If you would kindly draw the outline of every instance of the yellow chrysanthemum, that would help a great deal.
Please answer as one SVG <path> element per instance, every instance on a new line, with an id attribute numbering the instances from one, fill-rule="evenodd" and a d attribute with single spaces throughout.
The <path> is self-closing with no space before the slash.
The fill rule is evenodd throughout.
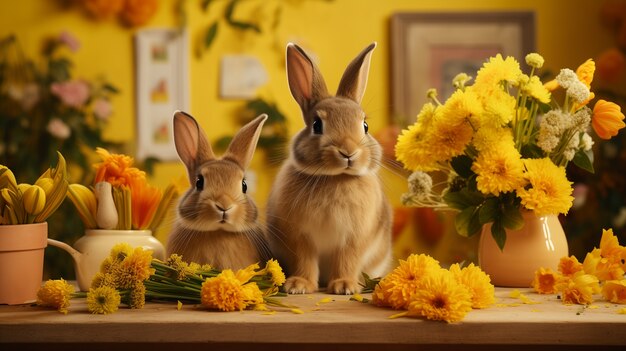
<path id="1" fill-rule="evenodd" d="M 472 89 L 478 95 L 483 107 L 483 111 L 478 117 L 479 122 L 477 126 L 480 126 L 479 130 L 487 126 L 496 127 L 500 127 L 505 125 L 510 122 L 515 114 L 515 108 L 516 102 L 515 98 L 505 91 L 494 86 L 492 89 L 482 89 L 478 90 Z"/>
<path id="2" fill-rule="evenodd" d="M 472 310 L 471 294 L 467 288 L 463 285 L 458 283 L 450 272 L 445 270 L 440 270 L 440 274 L 430 274 L 423 279 L 423 283 L 420 288 L 412 296 L 408 309 L 410 315 L 422 316 L 430 320 L 442 320 L 450 323 L 462 320 L 468 312 Z"/>
<path id="3" fill-rule="evenodd" d="M 509 56 L 504 59 L 498 53 L 495 57 L 491 57 L 488 62 L 484 64 L 482 68 L 478 71 L 474 86 L 479 87 L 485 86 L 490 87 L 499 85 L 501 81 L 512 82 L 516 80 L 518 76 L 522 73 L 518 62 L 513 57 Z"/>
<path id="4" fill-rule="evenodd" d="M 512 130 L 509 128 L 484 126 L 475 133 L 472 143 L 478 151 L 498 149 L 501 147 L 514 148 L 515 143 L 513 137 Z"/>
<path id="5" fill-rule="evenodd" d="M 469 265 L 461 269 L 459 264 L 453 264 L 449 269 L 459 283 L 465 286 L 471 294 L 471 307 L 477 309 L 482 309 L 488 307 L 495 302 L 495 287 L 490 281 L 490 277 L 477 266 L 472 263 Z"/>
<path id="6" fill-rule="evenodd" d="M 595 275 L 600 281 L 611 280 L 619 280 L 623 278 L 624 274 L 624 269 L 623 269 L 620 261 L 613 261 L 602 256 L 601 249 L 596 248 L 587 254 L 583 262 L 584 272 Z"/>
<path id="7" fill-rule="evenodd" d="M 268 274 L 270 275 L 272 282 L 276 286 L 282 286 L 286 280 L 285 275 L 277 260 L 271 259 L 267 261 L 265 269 Z"/>
<path id="8" fill-rule="evenodd" d="M 60 280 L 47 280 L 40 288 L 37 293 L 37 304 L 41 306 L 53 307 L 63 314 L 67 314 L 70 303 L 71 296 L 75 291 L 74 287 L 61 278 Z"/>
<path id="9" fill-rule="evenodd" d="M 263 302 L 262 292 L 259 289 L 256 283 L 249 283 L 244 285 L 240 279 L 235 274 L 232 270 L 227 269 L 215 277 L 207 278 L 202 285 L 201 294 L 201 304 L 210 309 L 217 309 L 223 311 L 229 311 L 242 310 L 251 305 Z"/>
<path id="10" fill-rule="evenodd" d="M 497 196 L 501 193 L 513 191 L 525 185 L 526 181 L 524 177 L 524 164 L 518 151 L 513 147 L 504 147 L 499 149 L 489 150 L 485 150 L 481 152 L 472 166 L 472 170 L 477 174 L 476 180 L 478 190 L 485 194 L 492 194 Z"/>
<path id="11" fill-rule="evenodd" d="M 556 286 L 557 290 L 561 292 L 561 299 L 564 304 L 582 304 L 587 305 L 593 303 L 593 294 L 600 292 L 599 281 L 594 275 L 586 274 L 582 271 L 580 271 L 570 277 L 564 277 L 558 281 Z"/>
<path id="12" fill-rule="evenodd" d="M 197 271 L 198 267 L 197 263 L 192 265 L 182 260 L 182 256 L 175 254 L 171 254 L 166 261 L 167 265 L 175 270 L 176 270 L 177 274 L 175 278 L 178 280 L 184 280 L 188 275 L 195 274 Z"/>
<path id="13" fill-rule="evenodd" d="M 583 266 L 573 254 L 569 257 L 562 257 L 559 262 L 558 266 L 558 270 L 562 275 L 567 276 L 571 276 L 580 271 L 584 270 Z"/>
<path id="14" fill-rule="evenodd" d="M 419 288 L 424 277 L 442 269 L 439 264 L 439 262 L 430 256 L 422 254 L 418 255 L 412 254 L 405 260 L 400 260 L 398 265 L 395 269 L 382 279 L 375 289 L 373 295 L 373 301 L 376 305 L 383 306 L 388 306 L 397 309 L 406 309 L 410 301 L 411 297 Z"/>
<path id="15" fill-rule="evenodd" d="M 136 247 L 130 255 L 123 260 L 116 269 L 112 272 L 115 276 L 117 287 L 122 288 L 130 288 L 148 279 L 151 275 L 155 273 L 155 269 L 151 267 L 152 257 L 152 250 L 145 250 L 141 247 Z"/>
<path id="16" fill-rule="evenodd" d="M 553 294 L 557 292 L 556 285 L 560 278 L 558 274 L 554 272 L 549 268 L 540 267 L 535 273 L 534 279 L 531 285 L 532 285 L 534 291 L 540 294 Z"/>
<path id="17" fill-rule="evenodd" d="M 614 280 L 606 281 L 603 286 L 601 291 L 604 298 L 608 301 L 619 304 L 626 304 L 626 279 L 620 280 Z"/>
<path id="18" fill-rule="evenodd" d="M 257 271 L 261 267 L 256 263 L 254 263 L 242 269 L 237 270 L 236 274 L 235 275 L 239 281 L 243 284 L 248 282 L 253 276 L 257 275 Z"/>
<path id="19" fill-rule="evenodd" d="M 131 309 L 140 309 L 144 307 L 145 303 L 145 299 L 146 289 L 144 283 L 137 283 L 130 291 L 129 301 L 129 305 Z"/>
<path id="20" fill-rule="evenodd" d="M 546 104 L 550 103 L 551 98 L 551 94 L 548 90 L 543 84 L 537 76 L 531 76 L 527 84 L 523 85 L 521 88 L 524 93 L 541 102 L 542 103 Z"/>
<path id="21" fill-rule="evenodd" d="M 428 133 L 431 124 L 435 114 L 436 108 L 432 103 L 426 103 L 423 107 L 420 113 L 418 114 L 416 123 L 410 126 L 399 135 L 395 148 L 396 159 L 404 164 L 405 168 L 415 171 L 416 170 L 429 171 L 437 169 L 437 160 L 433 159 L 429 147 L 432 143 L 429 137 L 432 133 Z"/>
<path id="22" fill-rule="evenodd" d="M 571 182 L 569 182 L 566 176 L 565 168 L 556 166 L 548 157 L 543 159 L 525 159 L 524 164 L 526 169 L 525 176 L 529 183 L 528 187 L 517 190 L 517 194 L 520 199 L 523 206 L 527 209 L 533 210 L 536 215 L 540 216 L 559 213 L 566 214 L 571 207 L 573 202 Z"/>
<path id="23" fill-rule="evenodd" d="M 622 258 L 625 248 L 619 244 L 618 238 L 614 234 L 612 228 L 603 231 L 600 242 L 600 249 L 602 257 L 606 258 L 612 262 L 621 262 Z"/>
<path id="24" fill-rule="evenodd" d="M 118 309 L 121 299 L 119 292 L 115 288 L 108 286 L 103 286 L 96 288 L 90 288 L 86 300 L 88 311 L 94 314 L 107 314 L 114 313 Z"/>
<path id="25" fill-rule="evenodd" d="M 133 251 L 133 247 L 127 243 L 123 242 L 114 245 L 111 250 L 110 253 L 109 257 L 113 260 L 117 260 L 121 261 L 126 257 L 130 255 Z"/>

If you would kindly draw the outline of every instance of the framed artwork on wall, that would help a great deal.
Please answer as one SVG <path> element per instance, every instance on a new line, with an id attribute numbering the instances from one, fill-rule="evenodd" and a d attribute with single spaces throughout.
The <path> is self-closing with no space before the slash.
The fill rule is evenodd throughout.
<path id="1" fill-rule="evenodd" d="M 137 129 L 137 158 L 141 160 L 150 157 L 155 157 L 163 161 L 178 160 L 173 138 L 172 116 L 175 110 L 189 111 L 188 45 L 186 32 L 175 29 L 148 29 L 138 31 L 135 38 L 136 73 Z"/>
<path id="2" fill-rule="evenodd" d="M 504 56 L 513 56 L 522 64 L 526 54 L 535 51 L 535 16 L 533 12 L 489 12 L 465 13 L 395 13 L 391 19 L 391 59 L 393 116 L 404 125 L 415 123 L 415 117 L 427 100 L 426 93 L 429 88 L 436 88 L 440 101 L 445 101 L 453 91 L 452 80 L 457 74 L 464 72 L 472 76 L 488 58 L 498 53 Z"/>

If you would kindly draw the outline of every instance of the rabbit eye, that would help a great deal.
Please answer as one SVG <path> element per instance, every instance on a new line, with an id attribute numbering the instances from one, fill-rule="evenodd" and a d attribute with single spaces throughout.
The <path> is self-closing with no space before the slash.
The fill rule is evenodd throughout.
<path id="1" fill-rule="evenodd" d="M 196 184 L 195 184 L 197 192 L 203 190 L 204 184 L 204 178 L 202 175 L 198 175 L 196 179 Z"/>
<path id="2" fill-rule="evenodd" d="M 366 121 L 363 121 L 363 125 L 365 133 L 367 134 L 368 132 L 369 127 Z"/>
<path id="3" fill-rule="evenodd" d="M 313 130 L 314 134 L 322 134 L 323 132 L 323 125 L 322 120 L 318 117 L 317 116 L 314 120 L 313 125 Z"/>
<path id="4" fill-rule="evenodd" d="M 247 191 L 247 182 L 246 184 L 245 180 L 246 179 L 242 180 L 242 192 L 245 194 Z"/>

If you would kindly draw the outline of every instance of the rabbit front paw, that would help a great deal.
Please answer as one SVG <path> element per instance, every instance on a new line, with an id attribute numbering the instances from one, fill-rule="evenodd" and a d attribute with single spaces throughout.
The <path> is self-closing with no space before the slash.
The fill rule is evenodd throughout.
<path id="1" fill-rule="evenodd" d="M 290 294 L 306 294 L 315 292 L 317 289 L 317 284 L 314 283 L 302 277 L 296 276 L 290 276 L 285 282 L 283 286 L 284 291 Z"/>
<path id="2" fill-rule="evenodd" d="M 340 295 L 344 294 L 349 295 L 360 292 L 361 288 L 357 280 L 349 279 L 337 279 L 330 281 L 327 287 L 327 293 L 330 293 Z"/>

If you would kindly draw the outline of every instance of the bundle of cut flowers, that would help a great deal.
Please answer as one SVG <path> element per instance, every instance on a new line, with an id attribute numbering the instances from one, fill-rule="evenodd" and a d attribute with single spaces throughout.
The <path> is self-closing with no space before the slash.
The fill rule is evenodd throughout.
<path id="1" fill-rule="evenodd" d="M 390 307 L 397 310 L 407 310 L 391 317 L 408 316 L 422 317 L 432 320 L 441 320 L 449 323 L 461 321 L 470 310 L 486 308 L 495 302 L 495 287 L 491 284 L 489 276 L 478 267 L 473 264 L 463 267 L 458 264 L 453 264 L 449 269 L 445 269 L 440 266 L 439 262 L 430 256 L 422 254 L 418 255 L 412 254 L 405 260 L 400 260 L 398 267 L 380 280 L 366 278 L 366 287 L 373 287 L 372 301 L 375 305 L 383 307 Z"/>
<path id="2" fill-rule="evenodd" d="M 594 300 L 593 295 L 601 293 L 604 299 L 610 302 L 620 304 L 626 304 L 626 280 L 624 276 L 626 269 L 626 247 L 620 245 L 618 239 L 613 233 L 612 229 L 603 231 L 599 247 L 586 254 L 585 260 L 581 264 L 575 256 L 562 257 L 558 266 L 558 272 L 554 272 L 548 268 L 540 268 L 536 271 L 532 286 L 537 293 L 544 294 L 557 294 L 564 304 L 573 304 L 590 305 Z"/>
<path id="3" fill-rule="evenodd" d="M 276 260 L 269 260 L 263 269 L 257 263 L 236 271 L 229 269 L 219 270 L 206 265 L 184 262 L 181 256 L 173 254 L 164 262 L 152 257 L 152 251 L 140 247 L 134 248 L 125 243 L 120 243 L 112 248 L 109 256 L 102 263 L 100 272 L 94 277 L 90 290 L 86 293 L 74 293 L 74 287 L 64 280 L 49 280 L 39 289 L 37 304 L 55 308 L 66 314 L 72 297 L 86 297 L 88 311 L 95 314 L 107 314 L 116 312 L 122 302 L 132 308 L 143 308 L 147 300 L 161 300 L 178 302 L 180 308 L 182 302 L 198 304 L 210 310 L 229 311 L 240 311 L 246 309 L 267 309 L 266 304 L 283 306 L 271 297 L 278 295 L 279 287 L 285 282 L 285 275 Z"/>
<path id="4" fill-rule="evenodd" d="M 593 172 L 592 136 L 590 125 L 599 139 L 609 139 L 624 127 L 624 115 L 615 103 L 599 99 L 591 109 L 588 105 L 595 98 L 590 89 L 595 69 L 593 60 L 586 61 L 575 72 L 569 69 L 562 69 L 555 80 L 543 84 L 535 72 L 542 67 L 544 60 L 539 54 L 533 53 L 526 56 L 526 63 L 531 67 L 529 76 L 523 73 L 518 62 L 512 57 L 503 58 L 500 54 L 489 59 L 477 73 L 474 85 L 468 85 L 472 78 L 463 72 L 453 79 L 455 91 L 443 104 L 438 100 L 436 91 L 429 89 L 428 96 L 433 102 L 426 103 L 418 114 L 416 123 L 401 133 L 395 146 L 396 157 L 408 169 L 414 172 L 409 178 L 409 191 L 402 199 L 405 205 L 456 210 L 455 225 L 460 235 L 469 236 L 479 232 L 484 224 L 492 223 L 491 232 L 500 249 L 504 247 L 506 240 L 505 228 L 517 230 L 524 225 L 520 210 L 535 212 L 536 216 L 567 214 L 573 202 L 572 184 L 567 178 L 565 168 L 570 162 L 587 171 Z M 441 172 L 445 180 L 440 184 L 434 184 L 428 172 Z"/>
<path id="5" fill-rule="evenodd" d="M 99 229 L 139 230 L 148 229 L 155 231 L 162 222 L 178 194 L 175 186 L 171 183 L 163 192 L 158 188 L 148 184 L 145 172 L 133 166 L 134 158 L 121 154 L 113 154 L 102 148 L 96 148 L 96 152 L 103 161 L 93 165 L 96 171 L 93 188 L 89 188 L 80 184 L 70 184 L 69 189 L 69 198 L 75 206 L 86 229 Z"/>
<path id="6" fill-rule="evenodd" d="M 50 215 L 56 211 L 66 197 L 68 186 L 68 182 L 66 168 L 66 162 L 61 153 L 57 152 L 58 160 L 56 167 L 50 167 L 32 184 L 22 183 L 18 184 L 12 171 L 4 165 L 0 165 L 0 225 L 9 225 L 39 223 L 44 222 Z"/>

